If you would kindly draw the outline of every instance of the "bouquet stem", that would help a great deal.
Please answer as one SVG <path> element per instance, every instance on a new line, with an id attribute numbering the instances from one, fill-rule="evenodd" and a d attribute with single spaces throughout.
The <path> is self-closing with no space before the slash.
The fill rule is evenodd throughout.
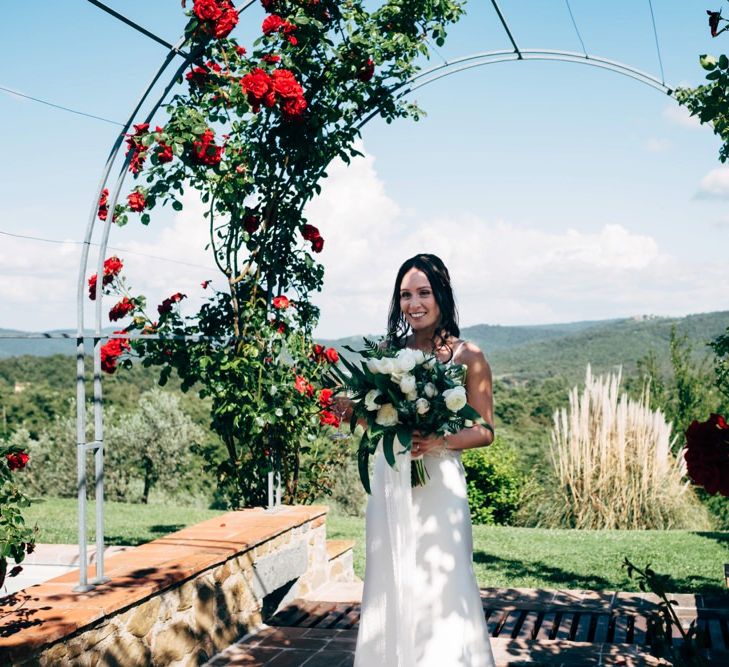
<path id="1" fill-rule="evenodd" d="M 425 485 L 428 476 L 422 458 L 411 460 L 411 485 L 412 487 Z"/>

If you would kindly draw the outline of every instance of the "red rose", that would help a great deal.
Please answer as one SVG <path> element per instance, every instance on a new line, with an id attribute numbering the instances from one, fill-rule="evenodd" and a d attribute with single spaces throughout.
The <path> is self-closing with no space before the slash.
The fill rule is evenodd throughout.
<path id="1" fill-rule="evenodd" d="M 271 76 L 275 93 L 283 98 L 296 98 L 303 96 L 303 89 L 296 80 L 294 75 L 291 71 L 284 69 L 276 69 Z"/>
<path id="2" fill-rule="evenodd" d="M 247 233 L 252 234 L 256 232 L 260 225 L 260 220 L 258 216 L 251 214 L 245 216 L 243 223 L 244 228 Z"/>
<path id="3" fill-rule="evenodd" d="M 158 305 L 158 314 L 163 315 L 169 313 L 172 309 L 172 305 L 179 302 L 186 297 L 186 295 L 178 292 L 167 298 L 163 300 L 162 304 Z"/>
<path id="4" fill-rule="evenodd" d="M 340 421 L 338 417 L 333 413 L 325 410 L 320 415 L 320 421 L 321 425 L 329 425 L 337 429 L 340 425 Z"/>
<path id="5" fill-rule="evenodd" d="M 108 188 L 104 188 L 101 195 L 99 200 L 98 217 L 103 221 L 107 220 L 108 212 L 108 200 L 109 192 Z"/>
<path id="6" fill-rule="evenodd" d="M 284 98 L 281 104 L 281 109 L 285 117 L 289 119 L 296 119 L 300 117 L 307 107 L 306 100 L 302 97 L 298 97 L 296 98 Z"/>
<path id="7" fill-rule="evenodd" d="M 192 88 L 202 88 L 206 83 L 208 75 L 208 70 L 200 66 L 194 66 L 191 71 L 186 74 L 186 79 Z"/>
<path id="8" fill-rule="evenodd" d="M 135 310 L 136 304 L 126 296 L 109 310 L 109 317 L 110 321 L 115 321 L 124 317 L 129 313 Z"/>
<path id="9" fill-rule="evenodd" d="M 241 46 L 236 46 L 236 48 L 235 49 L 237 54 L 242 57 L 244 55 L 247 53 L 245 47 Z"/>
<path id="10" fill-rule="evenodd" d="M 112 375 L 115 371 L 118 358 L 126 351 L 130 350 L 130 345 L 128 339 L 120 339 L 114 338 L 107 341 L 101 348 L 101 363 L 102 371 Z M 116 334 L 127 333 L 123 331 L 115 331 Z"/>
<path id="11" fill-rule="evenodd" d="M 135 191 L 130 193 L 127 198 L 130 209 L 135 212 L 140 212 L 144 210 L 146 204 L 146 200 L 144 194 L 140 191 Z"/>
<path id="12" fill-rule="evenodd" d="M 330 406 L 332 402 L 333 392 L 330 388 L 323 388 L 319 393 L 319 398 L 318 396 L 319 403 L 321 407 L 326 408 Z"/>
<path id="13" fill-rule="evenodd" d="M 357 73 L 357 77 L 360 81 L 367 82 L 371 80 L 374 74 L 375 66 L 374 61 L 370 58 L 368 58 L 367 62 L 359 68 Z"/>
<path id="14" fill-rule="evenodd" d="M 201 283 L 201 287 L 204 289 L 208 289 L 207 288 L 211 283 L 213 281 L 209 280 L 206 280 Z"/>
<path id="15" fill-rule="evenodd" d="M 247 94 L 247 98 L 253 109 L 257 114 L 261 104 L 271 108 L 275 103 L 275 92 L 273 88 L 273 81 L 266 71 L 260 68 L 254 68 L 251 72 L 243 77 L 240 82 L 243 92 Z"/>
<path id="16" fill-rule="evenodd" d="M 12 471 L 24 469 L 27 464 L 29 459 L 29 455 L 25 452 L 14 452 L 6 455 L 7 462 L 8 468 Z"/>
<path id="17" fill-rule="evenodd" d="M 273 32 L 277 32 L 279 30 L 284 26 L 286 22 L 282 18 L 276 14 L 271 14 L 265 18 L 262 24 L 262 29 L 263 33 L 267 35 Z"/>
<path id="18" fill-rule="evenodd" d="M 314 226 L 309 224 L 305 224 L 302 229 L 302 235 L 305 240 L 310 241 L 320 236 L 319 230 Z"/>
<path id="19" fill-rule="evenodd" d="M 216 145 L 214 141 L 214 131 L 208 128 L 197 140 L 193 142 L 193 154 L 196 161 L 201 164 L 211 166 L 217 165 L 221 160 L 224 147 Z"/>
<path id="20" fill-rule="evenodd" d="M 113 281 L 122 269 L 123 267 L 123 263 L 117 256 L 111 256 L 104 261 L 103 268 L 103 274 L 102 287 L 106 286 Z M 93 274 L 88 280 L 89 292 L 89 297 L 91 300 L 95 300 L 96 292 L 97 274 Z"/>
<path id="21" fill-rule="evenodd" d="M 709 419 L 704 422 L 693 421 L 686 432 L 686 444 L 684 452 L 689 477 L 695 482 L 703 487 L 710 494 L 718 493 L 729 498 L 729 426 L 724 418 L 717 414 L 711 414 Z"/>
<path id="22" fill-rule="evenodd" d="M 163 142 L 159 142 L 159 146 L 156 154 L 159 163 L 166 163 L 172 161 L 174 157 L 173 150 L 171 146 Z"/>
<path id="23" fill-rule="evenodd" d="M 234 29 L 238 22 L 239 17 L 237 10 L 229 3 L 225 3 L 223 7 L 222 14 L 215 24 L 213 32 L 214 36 L 218 39 L 224 38 Z"/>
<path id="24" fill-rule="evenodd" d="M 279 56 L 275 54 L 266 54 L 262 57 L 262 61 L 268 63 L 274 64 L 279 62 L 281 60 L 280 56 Z"/>
<path id="25" fill-rule="evenodd" d="M 288 308 L 291 304 L 290 300 L 285 296 L 278 296 L 273 299 L 272 303 L 275 309 L 282 310 Z"/>
<path id="26" fill-rule="evenodd" d="M 329 347 L 325 352 L 325 356 L 327 360 L 331 363 L 335 363 L 339 361 L 339 357 L 338 353 L 336 349 Z"/>
<path id="27" fill-rule="evenodd" d="M 313 251 L 317 253 L 321 252 L 323 248 L 324 244 L 324 239 L 320 236 L 312 240 L 311 245 Z"/>
<path id="28" fill-rule="evenodd" d="M 141 124 L 137 124 L 133 125 L 133 127 L 135 131 L 135 135 L 138 136 L 143 135 L 148 131 L 149 127 L 149 123 L 143 123 Z"/>
<path id="29" fill-rule="evenodd" d="M 718 12 L 707 10 L 707 14 L 709 15 L 709 24 L 711 32 L 712 37 L 716 37 L 719 33 L 718 29 L 721 18 L 721 11 Z"/>
<path id="30" fill-rule="evenodd" d="M 315 391 L 313 386 L 302 376 L 296 375 L 294 384 L 295 388 L 299 393 L 307 395 L 308 397 L 312 397 Z"/>
<path id="31" fill-rule="evenodd" d="M 198 19 L 202 21 L 217 21 L 221 16 L 222 12 L 218 4 L 217 0 L 194 0 L 193 12 Z"/>

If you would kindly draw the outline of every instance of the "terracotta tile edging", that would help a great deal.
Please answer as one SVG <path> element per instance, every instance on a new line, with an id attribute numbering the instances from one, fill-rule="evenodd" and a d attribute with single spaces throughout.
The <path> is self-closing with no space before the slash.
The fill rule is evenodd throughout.
<path id="1" fill-rule="evenodd" d="M 72 589 L 78 581 L 77 570 L 23 590 L 0 599 L 0 664 L 6 659 L 24 660 L 62 640 L 74 638 L 109 617 L 114 617 L 188 582 L 288 532 L 294 532 L 308 523 L 313 528 L 323 524 L 328 510 L 327 506 L 285 506 L 275 512 L 259 508 L 232 511 L 107 558 L 104 571 L 112 580 L 86 593 L 74 593 Z M 89 580 L 95 576 L 95 569 L 92 565 L 89 569 Z"/>

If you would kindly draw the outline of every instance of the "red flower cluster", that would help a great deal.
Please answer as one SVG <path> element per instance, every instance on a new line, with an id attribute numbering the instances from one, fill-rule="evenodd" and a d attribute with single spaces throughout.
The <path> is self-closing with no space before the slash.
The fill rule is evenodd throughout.
<path id="1" fill-rule="evenodd" d="M 194 0 L 193 12 L 197 18 L 201 21 L 203 32 L 216 38 L 221 39 L 227 36 L 238 23 L 238 13 L 232 4 L 229 0 Z"/>
<path id="2" fill-rule="evenodd" d="M 123 267 L 123 263 L 118 257 L 114 256 L 106 259 L 103 265 L 103 274 L 102 287 L 106 286 L 113 281 L 122 269 Z M 88 280 L 89 292 L 89 298 L 94 301 L 96 297 L 96 292 L 97 274 L 93 274 Z"/>
<path id="3" fill-rule="evenodd" d="M 128 147 L 126 155 L 133 152 L 130 160 L 129 169 L 133 174 L 137 174 L 141 170 L 147 155 L 147 147 L 143 145 L 141 138 L 147 134 L 149 126 L 148 122 L 142 124 L 134 125 L 134 134 L 127 135 L 127 145 Z"/>
<path id="4" fill-rule="evenodd" d="M 166 163 L 172 161 L 174 157 L 173 150 L 171 146 L 161 141 L 159 143 L 158 149 L 156 153 L 159 163 Z"/>
<path id="5" fill-rule="evenodd" d="M 224 146 L 217 146 L 214 141 L 215 137 L 213 130 L 208 128 L 197 140 L 193 142 L 193 155 L 195 160 L 200 164 L 210 166 L 214 166 L 220 163 L 224 149 Z"/>
<path id="6" fill-rule="evenodd" d="M 374 74 L 375 68 L 374 61 L 370 58 L 368 58 L 367 62 L 361 66 L 358 70 L 357 74 L 357 78 L 361 81 L 365 82 L 369 82 L 372 78 Z"/>
<path id="7" fill-rule="evenodd" d="M 339 360 L 339 355 L 336 349 L 331 347 L 327 348 L 319 344 L 314 344 L 311 358 L 319 363 L 337 363 Z"/>
<path id="8" fill-rule="evenodd" d="M 729 498 L 729 426 L 723 416 L 716 414 L 711 414 L 709 419 L 704 422 L 693 421 L 686 432 L 686 443 L 684 456 L 686 461 L 688 474 L 694 482 L 702 486 L 710 494 L 718 493 Z"/>
<path id="9" fill-rule="evenodd" d="M 299 393 L 304 394 L 309 397 L 313 397 L 315 391 L 313 386 L 302 376 L 296 374 L 294 386 Z"/>
<path id="10" fill-rule="evenodd" d="M 328 388 L 323 388 L 319 394 L 319 403 L 322 408 L 328 408 L 332 403 L 333 391 Z"/>
<path id="11" fill-rule="evenodd" d="M 208 71 L 206 68 L 199 66 L 194 66 L 191 71 L 186 74 L 186 78 L 191 88 L 201 89 L 207 81 Z"/>
<path id="12" fill-rule="evenodd" d="M 29 459 L 29 455 L 25 452 L 14 452 L 6 455 L 7 462 L 8 468 L 12 471 L 24 469 L 27 464 Z"/>
<path id="13" fill-rule="evenodd" d="M 337 429 L 340 425 L 340 419 L 333 413 L 327 410 L 323 410 L 320 415 L 320 421 L 321 425 L 330 425 Z"/>
<path id="14" fill-rule="evenodd" d="M 108 214 L 108 200 L 109 192 L 108 188 L 104 188 L 99 199 L 98 216 L 102 221 L 106 221 Z"/>
<path id="15" fill-rule="evenodd" d="M 164 299 L 162 303 L 158 307 L 158 312 L 160 315 L 164 315 L 172 311 L 172 305 L 179 302 L 186 297 L 186 295 L 178 292 L 169 297 Z"/>
<path id="16" fill-rule="evenodd" d="M 285 296 L 278 296 L 273 299 L 272 303 L 275 309 L 282 310 L 288 308 L 291 304 L 290 300 Z"/>
<path id="17" fill-rule="evenodd" d="M 136 306 L 135 302 L 125 296 L 125 297 L 111 308 L 109 312 L 109 317 L 110 321 L 116 321 L 124 317 L 131 312 L 135 310 Z"/>
<path id="18" fill-rule="evenodd" d="M 101 347 L 101 363 L 102 371 L 112 375 L 116 371 L 118 358 L 126 351 L 131 350 L 128 339 L 110 339 Z M 122 334 L 127 332 L 122 330 L 113 332 L 116 334 Z"/>
<path id="19" fill-rule="evenodd" d="M 243 91 L 247 96 L 249 102 L 254 112 L 258 114 L 261 104 L 269 108 L 274 106 L 276 101 L 272 78 L 262 68 L 254 68 L 251 72 L 247 74 L 240 80 L 240 84 Z"/>
<path id="20" fill-rule="evenodd" d="M 146 205 L 146 200 L 145 196 L 143 192 L 139 190 L 136 190 L 127 196 L 127 199 L 130 209 L 135 212 L 139 212 L 143 211 Z"/>
<path id="21" fill-rule="evenodd" d="M 295 25 L 285 20 L 280 16 L 276 14 L 271 14 L 265 18 L 262 24 L 262 30 L 265 35 L 269 35 L 275 32 L 282 33 L 286 38 L 290 44 L 295 46 L 297 43 L 297 39 L 293 35 L 297 28 Z"/>
<path id="22" fill-rule="evenodd" d="M 305 224 L 302 229 L 302 235 L 304 239 L 311 242 L 312 251 L 319 253 L 323 248 L 324 244 L 324 240 L 319 231 L 315 226 L 309 224 Z"/>
<path id="23" fill-rule="evenodd" d="M 279 55 L 273 54 L 266 54 L 262 57 L 262 61 L 268 63 L 274 64 L 280 62 L 281 58 Z"/>
<path id="24" fill-rule="evenodd" d="M 287 119 L 294 119 L 300 117 L 307 107 L 302 88 L 291 71 L 284 69 L 277 69 L 270 75 L 261 68 L 254 68 L 251 72 L 243 77 L 240 81 L 243 91 L 247 96 L 253 111 L 258 114 L 261 104 L 269 108 L 273 107 L 278 99 L 282 112 Z"/>

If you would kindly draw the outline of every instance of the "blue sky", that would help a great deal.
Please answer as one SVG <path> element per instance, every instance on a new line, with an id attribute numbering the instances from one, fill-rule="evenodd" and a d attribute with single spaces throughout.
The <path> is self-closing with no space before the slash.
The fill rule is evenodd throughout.
<path id="1" fill-rule="evenodd" d="M 667 96 L 623 76 L 590 67 L 564 63 L 518 62 L 491 65 L 448 77 L 416 92 L 415 98 L 428 114 L 422 122 L 370 123 L 363 132 L 364 158 L 348 169 L 334 164 L 321 198 L 310 206 L 309 219 L 320 227 L 328 242 L 321 256 L 327 270 L 319 334 L 326 337 L 381 331 L 392 279 L 400 262 L 417 251 L 439 252 L 452 269 L 464 323 L 524 324 L 628 316 L 643 313 L 676 315 L 729 308 L 729 269 L 724 257 L 729 237 L 729 174 L 717 161 L 718 142 L 707 128 L 696 127 Z M 5 11 L 0 86 L 115 120 L 123 120 L 165 54 L 165 49 L 82 0 L 13 2 Z M 117 130 L 113 125 L 59 111 L 0 91 L 0 122 L 4 128 L 0 166 L 0 231 L 72 241 L 82 239 L 97 179 Z M 45 244 L 0 235 L 0 328 L 49 329 L 74 325 L 78 246 Z M 199 280 L 215 276 L 205 252 L 199 207 L 193 200 L 181 215 L 157 214 L 148 229 L 134 222 L 112 233 L 111 245 L 124 249 L 130 283 L 154 300 L 181 289 L 190 293 L 190 308 L 200 304 Z M 648 2 L 571 0 L 570 4 L 588 51 L 660 76 Z M 720 53 L 726 41 L 709 37 L 704 3 L 653 0 L 667 83 L 684 85 L 700 83 L 699 53 Z M 582 50 L 563 0 L 500 0 L 520 48 Z M 432 63 L 475 52 L 510 48 L 489 2 L 471 3 Z M 109 0 L 108 4 L 168 40 L 175 42 L 186 22 L 178 0 Z M 257 36 L 264 12 L 257 5 L 246 12 L 235 34 L 245 46 Z M 145 254 L 186 262 L 151 261 Z"/>

